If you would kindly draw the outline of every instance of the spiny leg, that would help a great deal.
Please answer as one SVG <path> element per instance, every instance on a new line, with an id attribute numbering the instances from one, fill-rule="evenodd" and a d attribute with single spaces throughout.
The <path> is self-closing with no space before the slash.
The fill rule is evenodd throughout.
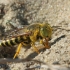
<path id="1" fill-rule="evenodd" d="M 21 42 L 18 46 L 18 47 L 14 56 L 13 59 L 15 59 L 18 55 L 23 44 Z"/>
<path id="2" fill-rule="evenodd" d="M 39 54 L 40 52 L 39 51 L 34 44 L 31 44 L 31 45 L 35 51 Z"/>

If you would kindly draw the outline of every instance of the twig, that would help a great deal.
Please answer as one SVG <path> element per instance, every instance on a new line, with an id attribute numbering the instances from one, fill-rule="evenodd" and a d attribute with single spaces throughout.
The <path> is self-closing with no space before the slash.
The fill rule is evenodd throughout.
<path id="1" fill-rule="evenodd" d="M 0 64 L 5 64 L 13 62 L 17 63 L 22 62 L 34 61 L 34 62 L 46 64 L 44 62 L 36 60 L 26 59 L 10 59 L 6 58 L 8 59 L 4 58 L 1 58 L 0 60 Z"/>

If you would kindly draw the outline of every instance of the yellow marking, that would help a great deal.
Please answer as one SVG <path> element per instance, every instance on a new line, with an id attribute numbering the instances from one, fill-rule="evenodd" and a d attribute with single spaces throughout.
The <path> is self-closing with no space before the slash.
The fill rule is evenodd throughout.
<path id="1" fill-rule="evenodd" d="M 16 44 L 18 43 L 15 42 L 15 38 L 12 38 L 13 43 Z"/>
<path id="2" fill-rule="evenodd" d="M 5 41 L 11 46 L 12 46 L 12 43 L 11 45 L 10 40 Z"/>
<path id="3" fill-rule="evenodd" d="M 0 46 L 2 46 L 2 43 L 0 43 Z M 4 42 L 4 41 L 3 40 L 3 42 Z"/>
<path id="4" fill-rule="evenodd" d="M 10 40 L 5 40 L 8 42 Z"/>
<path id="5" fill-rule="evenodd" d="M 5 43 L 6 41 L 3 41 L 3 43 L 6 47 L 7 45 Z M 10 40 L 6 40 L 8 41 Z"/>
<path id="6" fill-rule="evenodd" d="M 9 42 L 11 41 L 7 41 L 10 46 L 11 46 L 13 45 Z"/>
<path id="7" fill-rule="evenodd" d="M 3 41 L 3 43 L 6 47 L 7 45 L 5 43 L 5 41 Z"/>
<path id="8" fill-rule="evenodd" d="M 0 45 L 1 47 L 1 42 Z"/>
<path id="9" fill-rule="evenodd" d="M 20 35 L 18 38 L 18 41 L 20 41 Z"/>
<path id="10" fill-rule="evenodd" d="M 23 39 L 26 39 L 26 36 L 23 36 Z"/>
<path id="11" fill-rule="evenodd" d="M 34 42 L 36 41 L 37 33 L 38 35 L 39 30 L 35 30 L 34 34 L 30 36 L 31 41 Z"/>
<path id="12" fill-rule="evenodd" d="M 40 40 L 40 44 L 43 44 L 43 40 Z"/>

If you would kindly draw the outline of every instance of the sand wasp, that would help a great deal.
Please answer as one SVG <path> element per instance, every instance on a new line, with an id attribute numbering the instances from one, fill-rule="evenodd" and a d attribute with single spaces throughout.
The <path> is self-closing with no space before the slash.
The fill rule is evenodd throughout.
<path id="1" fill-rule="evenodd" d="M 18 35 L 13 38 L 12 38 L 9 40 L 4 41 L 0 43 L 0 46 L 4 46 L 2 47 L 8 46 L 12 46 L 18 44 L 19 44 L 17 48 L 16 52 L 13 58 L 17 58 L 16 57 L 19 53 L 20 52 L 20 48 L 24 45 L 27 46 L 29 44 L 33 47 L 36 52 L 39 53 L 39 51 L 35 45 L 35 42 L 38 41 L 45 46 L 45 48 L 49 49 L 50 47 L 48 43 L 48 40 L 52 39 L 51 38 L 52 33 L 52 29 L 50 25 L 47 23 L 38 23 L 36 24 L 32 24 L 28 26 L 23 29 L 23 34 L 22 35 Z"/>

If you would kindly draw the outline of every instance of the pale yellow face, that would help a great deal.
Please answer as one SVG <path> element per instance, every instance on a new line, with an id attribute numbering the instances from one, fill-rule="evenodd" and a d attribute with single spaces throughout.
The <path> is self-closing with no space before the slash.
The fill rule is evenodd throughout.
<path id="1" fill-rule="evenodd" d="M 47 38 L 51 38 L 52 33 L 52 29 L 50 25 L 46 23 L 43 23 L 42 25 L 41 23 L 40 34 L 43 38 L 49 37 Z"/>

